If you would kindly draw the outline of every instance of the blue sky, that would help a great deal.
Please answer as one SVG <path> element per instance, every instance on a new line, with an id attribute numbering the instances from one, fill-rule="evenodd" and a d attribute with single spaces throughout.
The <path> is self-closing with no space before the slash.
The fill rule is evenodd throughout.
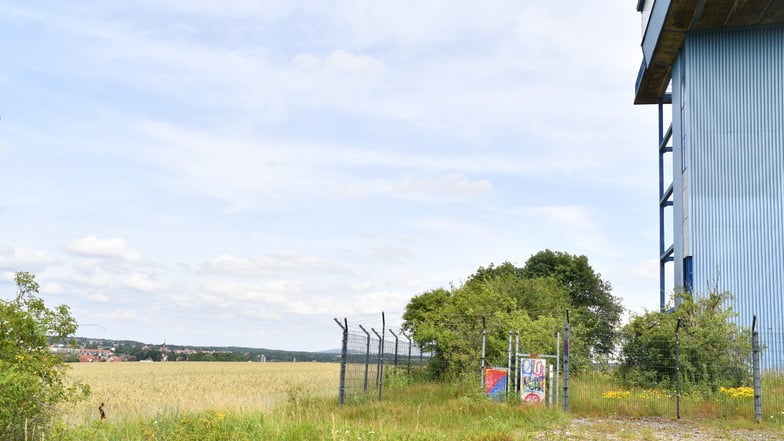
<path id="1" fill-rule="evenodd" d="M 480 266 L 507 261 L 522 265 L 529 256 L 545 248 L 586 255 L 632 312 L 658 308 L 656 108 L 632 105 L 634 83 L 640 62 L 640 19 L 633 2 L 407 1 L 222 1 L 0 2 L 0 32 L 5 43 L 0 58 L 0 296 L 13 297 L 12 274 L 20 269 L 35 273 L 49 304 L 68 304 L 81 326 L 78 335 L 180 344 L 229 345 L 311 350 L 339 347 L 340 333 L 333 316 L 379 328 L 381 310 L 394 328 L 409 298 L 427 290 L 459 283 Z"/>

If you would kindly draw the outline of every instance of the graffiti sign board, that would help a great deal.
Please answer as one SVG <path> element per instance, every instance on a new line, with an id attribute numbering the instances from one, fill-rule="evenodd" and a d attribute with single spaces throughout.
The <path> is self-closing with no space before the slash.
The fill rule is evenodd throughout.
<path id="1" fill-rule="evenodd" d="M 520 373 L 521 397 L 523 401 L 530 403 L 545 403 L 546 376 L 547 366 L 546 359 L 521 358 L 520 361 Z"/>
<path id="2" fill-rule="evenodd" d="M 489 367 L 485 369 L 485 393 L 487 397 L 492 398 L 497 401 L 502 399 L 506 394 L 508 378 L 508 369 L 504 368 L 499 368 Z"/>

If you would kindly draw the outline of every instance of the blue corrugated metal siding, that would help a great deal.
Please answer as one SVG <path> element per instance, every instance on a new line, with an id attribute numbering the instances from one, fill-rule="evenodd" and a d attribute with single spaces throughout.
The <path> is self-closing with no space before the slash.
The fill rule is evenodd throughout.
<path id="1" fill-rule="evenodd" d="M 688 196 L 689 247 L 693 257 L 694 290 L 705 294 L 708 285 L 717 283 L 719 289 L 731 291 L 735 298 L 735 308 L 741 315 L 739 322 L 750 327 L 752 314 L 758 316 L 761 329 L 784 329 L 784 42 L 784 26 L 691 33 L 686 38 L 686 79 L 689 103 L 685 117 L 688 128 L 687 152 L 689 184 Z"/>

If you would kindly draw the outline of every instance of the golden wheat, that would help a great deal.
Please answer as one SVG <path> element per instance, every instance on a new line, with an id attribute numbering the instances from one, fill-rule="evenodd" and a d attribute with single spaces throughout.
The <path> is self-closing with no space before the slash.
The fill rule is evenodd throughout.
<path id="1" fill-rule="evenodd" d="M 305 395 L 310 396 L 337 396 L 339 373 L 339 363 L 246 363 L 208 362 L 129 363 L 83 363 L 70 365 L 69 376 L 74 380 L 88 384 L 93 392 L 87 400 L 64 408 L 65 421 L 74 424 L 82 424 L 99 418 L 98 405 L 105 403 L 104 407 L 108 419 L 119 420 L 146 418 L 161 414 L 187 413 L 211 410 L 226 412 L 267 410 L 289 398 Z"/>

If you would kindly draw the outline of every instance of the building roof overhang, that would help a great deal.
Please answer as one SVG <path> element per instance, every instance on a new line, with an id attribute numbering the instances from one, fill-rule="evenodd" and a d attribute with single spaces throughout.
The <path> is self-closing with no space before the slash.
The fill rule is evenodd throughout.
<path id="1" fill-rule="evenodd" d="M 636 83 L 635 104 L 657 104 L 664 95 L 670 79 L 673 64 L 688 32 L 694 30 L 711 29 L 784 23 L 784 1 L 778 0 L 655 0 L 653 11 L 646 28 L 642 43 L 644 57 Z"/>

